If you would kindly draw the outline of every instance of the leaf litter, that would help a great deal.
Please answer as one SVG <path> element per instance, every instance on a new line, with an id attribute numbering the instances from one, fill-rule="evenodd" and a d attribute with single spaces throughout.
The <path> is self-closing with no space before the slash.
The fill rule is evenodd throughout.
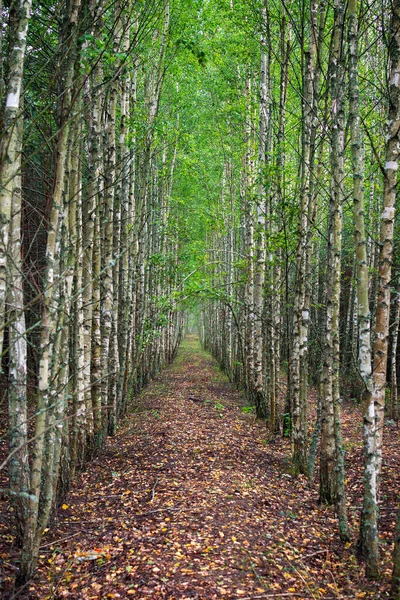
<path id="1" fill-rule="evenodd" d="M 242 396 L 221 373 L 212 358 L 201 350 L 195 337 L 190 337 L 181 349 L 176 361 L 148 386 L 136 400 L 134 408 L 115 437 L 109 438 L 103 452 L 78 475 L 43 542 L 37 574 L 18 598 L 86 600 L 109 598 L 227 599 L 286 598 L 313 599 L 388 598 L 390 558 L 398 485 L 396 480 L 399 451 L 397 431 L 389 431 L 385 445 L 387 457 L 383 481 L 382 530 L 383 577 L 380 583 L 368 583 L 354 555 L 361 501 L 362 448 L 358 424 L 362 423 L 359 408 L 351 404 L 344 406 L 344 432 L 347 448 L 347 479 L 349 515 L 355 539 L 343 547 L 338 538 L 334 508 L 318 505 L 317 479 L 311 488 L 304 477 L 295 477 L 291 474 L 289 441 L 281 438 L 268 439 L 265 427 L 246 407 Z M 10 532 L 3 527 L 0 547 L 9 567 L 4 566 L 5 591 L 16 571 L 10 546 Z"/>

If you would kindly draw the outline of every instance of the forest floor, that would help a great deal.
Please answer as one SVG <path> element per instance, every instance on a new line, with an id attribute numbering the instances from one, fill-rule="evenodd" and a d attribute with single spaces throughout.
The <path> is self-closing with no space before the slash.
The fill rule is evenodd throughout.
<path id="1" fill-rule="evenodd" d="M 211 357 L 202 350 L 196 337 L 190 335 L 184 342 L 174 363 L 149 385 L 135 401 L 135 406 L 115 437 L 108 439 L 104 451 L 76 479 L 65 503 L 59 510 L 55 522 L 44 538 L 37 574 L 23 593 L 12 597 L 38 599 L 166 598 L 233 599 L 293 598 L 300 599 L 387 598 L 390 574 L 390 555 L 399 483 L 396 479 L 399 453 L 398 432 L 389 424 L 383 485 L 382 534 L 383 578 L 379 584 L 366 583 L 354 554 L 361 499 L 361 410 L 350 403 L 344 410 L 344 433 L 347 451 L 349 520 L 354 532 L 354 541 L 343 546 L 338 539 L 334 509 L 318 505 L 317 480 L 310 490 L 305 478 L 292 476 L 288 441 L 281 438 L 268 439 L 264 424 L 257 421 L 242 397 L 227 380 Z M 11 546 L 7 518 L 0 521 L 0 556 L 6 559 L 2 569 L 3 585 L 10 584 L 17 555 Z"/>

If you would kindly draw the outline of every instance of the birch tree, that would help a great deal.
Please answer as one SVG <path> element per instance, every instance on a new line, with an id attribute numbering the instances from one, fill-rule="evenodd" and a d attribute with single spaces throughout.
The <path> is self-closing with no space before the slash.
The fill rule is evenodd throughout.
<path id="1" fill-rule="evenodd" d="M 300 198 L 298 228 L 298 236 L 296 258 L 296 277 L 293 316 L 293 337 L 290 360 L 290 396 L 292 420 L 293 452 L 293 462 L 300 473 L 307 473 L 307 390 L 308 386 L 307 373 L 308 337 L 309 333 L 309 308 L 306 303 L 306 268 L 309 257 L 310 221 L 310 184 L 313 166 L 312 135 L 314 96 L 314 84 L 317 41 L 317 32 L 318 0 L 312 0 L 310 7 L 310 29 L 308 45 L 308 49 L 304 56 L 302 100 L 302 134 Z"/>
<path id="2" fill-rule="evenodd" d="M 328 286 L 326 300 L 327 305 L 326 328 L 326 343 L 324 353 L 324 365 L 323 394 L 321 406 L 321 451 L 320 474 L 320 500 L 329 503 L 335 502 L 338 510 L 340 535 L 343 540 L 349 540 L 344 491 L 344 465 L 340 415 L 340 384 L 339 380 L 340 356 L 339 328 L 342 233 L 342 225 L 344 170 L 344 108 L 341 90 L 344 83 L 344 51 L 343 44 L 344 14 L 344 2 L 337 0 L 334 7 L 334 29 L 330 70 L 331 116 L 332 121 L 331 146 L 332 186 L 329 209 L 328 270 Z"/>
<path id="3" fill-rule="evenodd" d="M 20 129 L 18 121 L 22 119 L 21 102 L 21 96 L 25 51 L 31 7 L 31 0 L 22 0 L 11 4 L 9 16 L 9 47 L 7 57 L 7 65 L 8 79 L 5 92 L 6 102 L 2 118 L 2 126 L 0 148 L 0 320 L 0 355 L 2 357 L 5 322 L 5 302 L 6 298 L 7 262 L 14 179 L 19 175 L 18 171 L 21 140 L 18 135 Z"/>
<path id="4" fill-rule="evenodd" d="M 29 468 L 27 443 L 28 437 L 27 373 L 27 350 L 26 327 L 24 308 L 24 296 L 23 265 L 21 249 L 22 239 L 22 192 L 21 171 L 22 163 L 21 159 L 22 147 L 23 121 L 22 115 L 16 124 L 17 130 L 17 144 L 18 148 L 15 158 L 16 174 L 12 181 L 13 190 L 10 228 L 9 251 L 7 270 L 7 320 L 9 324 L 9 383 L 8 387 L 9 419 L 9 451 L 12 457 L 9 463 L 9 478 L 11 495 L 10 499 L 14 509 L 17 545 L 21 546 L 27 515 L 27 499 L 29 495 Z"/>
<path id="5" fill-rule="evenodd" d="M 366 395 L 366 410 L 364 418 L 364 494 L 358 549 L 366 561 L 366 576 L 373 579 L 379 577 L 378 517 L 377 496 L 382 463 L 382 443 L 388 350 L 392 262 L 393 236 L 399 151 L 400 99 L 400 3 L 395 1 L 392 6 L 389 42 L 389 59 L 388 88 L 389 96 L 388 119 L 385 152 L 383 211 L 381 216 L 378 296 L 375 323 L 375 333 L 373 349 L 373 383 Z"/>

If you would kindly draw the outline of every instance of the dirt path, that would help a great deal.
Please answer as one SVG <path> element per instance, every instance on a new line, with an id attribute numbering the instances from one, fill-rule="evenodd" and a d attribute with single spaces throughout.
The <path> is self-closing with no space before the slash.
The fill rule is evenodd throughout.
<path id="1" fill-rule="evenodd" d="M 243 405 L 243 401 L 209 357 L 200 348 L 196 337 L 188 337 L 174 364 L 148 386 L 138 399 L 135 413 L 130 416 L 115 438 L 109 440 L 101 457 L 91 463 L 86 472 L 79 475 L 49 537 L 44 540 L 38 574 L 29 587 L 29 598 L 101 599 L 106 598 L 292 598 L 378 598 L 386 586 L 367 592 L 351 547 L 343 550 L 337 539 L 335 514 L 332 509 L 318 506 L 316 490 L 309 490 L 304 479 L 290 476 L 287 442 L 265 443 L 265 429 Z"/>

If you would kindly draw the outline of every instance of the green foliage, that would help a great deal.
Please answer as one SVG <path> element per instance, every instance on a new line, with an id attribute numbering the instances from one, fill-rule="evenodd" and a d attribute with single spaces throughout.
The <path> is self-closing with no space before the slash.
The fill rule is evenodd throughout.
<path id="1" fill-rule="evenodd" d="M 245 406 L 241 408 L 242 412 L 246 414 L 255 414 L 255 406 Z"/>

